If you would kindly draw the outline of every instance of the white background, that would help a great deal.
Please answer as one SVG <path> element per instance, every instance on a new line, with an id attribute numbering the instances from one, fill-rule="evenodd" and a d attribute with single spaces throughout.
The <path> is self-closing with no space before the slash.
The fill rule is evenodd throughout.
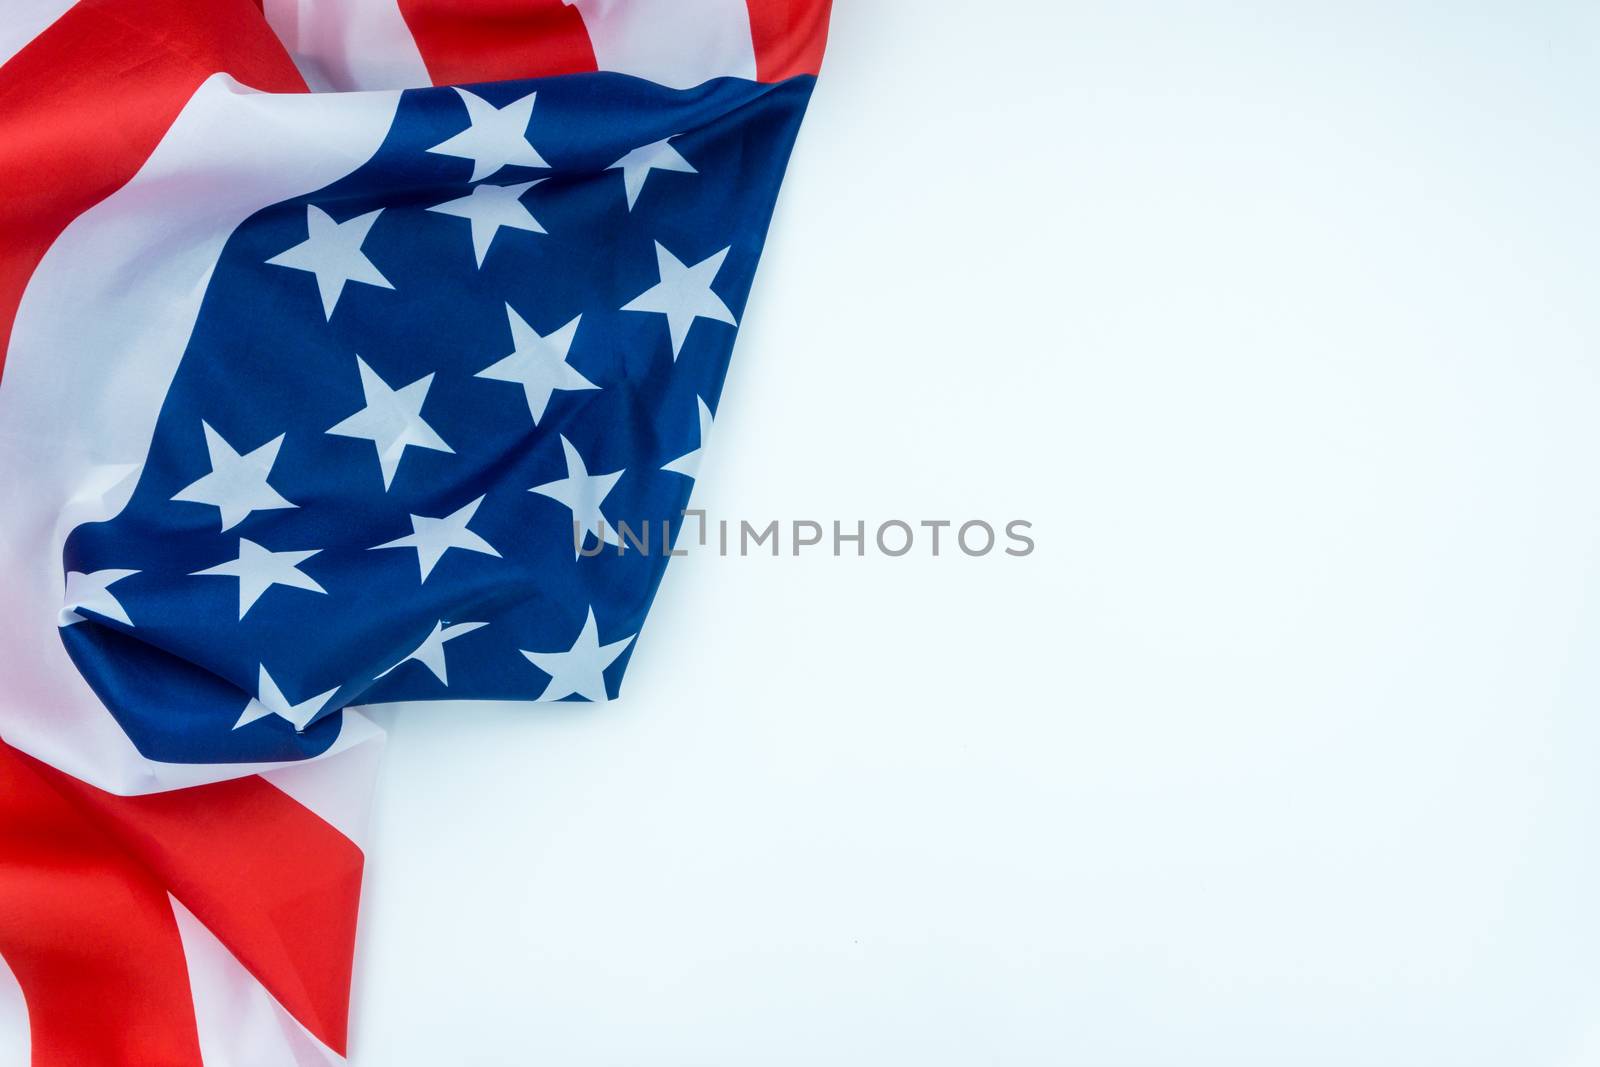
<path id="1" fill-rule="evenodd" d="M 702 554 L 673 564 L 617 704 L 523 709 L 424 707 L 393 714 L 358 958 L 354 1064 L 675 1067 L 1085 1064 L 1091 1067 L 1575 1067 L 1600 1063 L 1599 419 L 1600 17 L 1587 2 L 1112 3 L 840 0 L 825 73 L 794 158 L 696 502 L 730 519 L 1032 519 L 1040 547 L 1032 558 L 722 559 Z"/>

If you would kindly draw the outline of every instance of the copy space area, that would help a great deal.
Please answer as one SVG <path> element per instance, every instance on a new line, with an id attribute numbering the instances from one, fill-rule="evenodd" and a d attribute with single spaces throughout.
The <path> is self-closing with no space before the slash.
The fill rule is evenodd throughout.
<path id="1" fill-rule="evenodd" d="M 1030 557 L 806 554 L 674 560 L 615 704 L 529 707 L 417 705 L 377 713 L 391 731 L 367 882 L 352 1043 L 356 1064 L 584 1067 L 1054 1067 L 1586 1067 L 1600 1062 L 1600 564 L 1600 62 L 1600 13 L 1590 3 L 1121 3 L 840 0 L 823 75 L 784 189 L 694 502 L 716 521 L 1031 520 L 1038 548 Z"/>

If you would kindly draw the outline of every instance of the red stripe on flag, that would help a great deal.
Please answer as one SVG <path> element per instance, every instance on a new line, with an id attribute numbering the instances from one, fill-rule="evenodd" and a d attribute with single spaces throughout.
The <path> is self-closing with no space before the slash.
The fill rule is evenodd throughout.
<path id="1" fill-rule="evenodd" d="M 35 772 L 34 765 L 0 742 L 0 951 L 19 982 L 28 1008 L 33 1067 L 202 1067 L 187 968 L 179 933 L 165 887 Z"/>
<path id="2" fill-rule="evenodd" d="M 757 79 L 763 82 L 777 82 L 796 75 L 819 73 L 826 43 L 832 0 L 747 0 L 757 67 Z"/>
<path id="3" fill-rule="evenodd" d="M 344 1055 L 356 925 L 364 856 L 355 844 L 305 806 L 257 776 L 145 796 L 125 797 L 104 792 L 25 756 L 37 774 L 100 826 L 200 920 L 295 1018 L 328 1047 Z"/>
<path id="4" fill-rule="evenodd" d="M 400 9 L 435 85 L 443 85 L 548 76 L 597 70 L 597 61 L 580 13 L 562 0 L 399 0 Z"/>
<path id="5" fill-rule="evenodd" d="M 0 235 L 0 371 L 23 290 L 45 252 L 72 220 L 122 186 L 138 171 L 201 82 L 216 72 L 228 72 L 246 84 L 267 91 L 304 91 L 306 85 L 252 0 L 81 0 L 0 69 Z"/>

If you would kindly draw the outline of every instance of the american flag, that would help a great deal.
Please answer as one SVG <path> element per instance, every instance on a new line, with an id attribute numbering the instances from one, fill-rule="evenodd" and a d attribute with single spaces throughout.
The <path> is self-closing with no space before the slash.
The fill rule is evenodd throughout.
<path id="1" fill-rule="evenodd" d="M 669 556 L 628 546 L 618 530 L 679 530 L 789 154 L 822 57 L 827 0 L 10 0 L 0 34 L 0 616 L 8 620 L 0 677 L 0 1063 L 55 1067 L 343 1063 L 367 803 L 383 734 L 359 707 L 436 700 L 598 701 L 615 697 Z"/>

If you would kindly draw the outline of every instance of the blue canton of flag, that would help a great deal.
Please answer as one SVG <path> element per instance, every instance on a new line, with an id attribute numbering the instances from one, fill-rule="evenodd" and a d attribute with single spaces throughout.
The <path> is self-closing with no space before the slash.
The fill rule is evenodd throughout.
<path id="1" fill-rule="evenodd" d="M 214 273 L 129 504 L 114 520 L 77 527 L 66 540 L 69 615 L 60 633 L 74 661 L 144 756 L 170 762 L 271 762 L 315 755 L 332 744 L 347 705 L 438 699 L 602 700 L 614 695 L 666 563 L 665 552 L 617 552 L 617 522 L 680 525 L 784 168 L 812 83 L 808 77 L 767 85 L 726 78 L 684 92 L 607 73 L 466 88 L 408 90 L 381 150 L 331 187 L 260 211 L 233 234 Z"/>

